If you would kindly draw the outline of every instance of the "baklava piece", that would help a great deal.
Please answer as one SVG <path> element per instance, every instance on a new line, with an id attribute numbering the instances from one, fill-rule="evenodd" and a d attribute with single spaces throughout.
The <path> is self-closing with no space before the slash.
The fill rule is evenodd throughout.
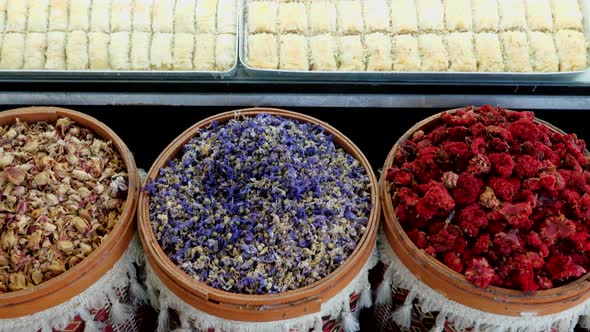
<path id="1" fill-rule="evenodd" d="M 236 36 L 233 34 L 220 34 L 216 36 L 215 57 L 215 70 L 220 71 L 226 71 L 232 68 L 235 64 L 236 40 Z"/>
<path id="2" fill-rule="evenodd" d="M 390 32 L 390 16 L 389 14 L 390 10 L 387 1 L 383 0 L 365 0 L 363 3 L 363 9 L 365 26 L 367 33 L 380 32 Z"/>
<path id="3" fill-rule="evenodd" d="M 40 70 L 45 68 L 45 63 L 46 59 L 45 57 L 47 46 L 47 37 L 46 33 L 41 33 L 31 32 L 26 35 L 25 44 L 24 65 L 23 69 L 36 70 Z"/>
<path id="4" fill-rule="evenodd" d="M 248 4 L 248 29 L 249 33 L 276 33 L 276 24 L 275 24 L 278 13 L 278 7 L 276 3 L 270 2 L 259 1 L 257 2 L 253 2 Z"/>
<path id="5" fill-rule="evenodd" d="M 88 31 L 90 26 L 89 17 L 90 19 L 90 12 L 91 0 L 70 0 L 69 17 L 69 31 Z M 129 0 L 122 0 L 127 1 Z"/>
<path id="6" fill-rule="evenodd" d="M 498 31 L 499 25 L 499 19 L 498 8 L 496 0 L 473 0 L 472 3 L 473 27 L 475 32 L 494 31 Z"/>
<path id="7" fill-rule="evenodd" d="M 49 7 L 49 24 L 48 31 L 61 32 L 67 31 L 69 19 L 69 0 L 50 0 Z M 51 44 L 48 36 L 48 45 Z M 48 60 L 48 64 L 50 60 L 48 55 Z"/>
<path id="8" fill-rule="evenodd" d="M 237 0 L 219 0 L 217 7 L 217 33 L 226 33 L 237 34 Z"/>
<path id="9" fill-rule="evenodd" d="M 216 30 L 217 3 L 217 0 L 198 0 L 196 7 L 196 26 L 197 32 L 202 33 L 214 33 Z M 272 19 L 275 19 L 275 16 L 272 16 Z"/>
<path id="10" fill-rule="evenodd" d="M 549 0 L 525 0 L 526 9 L 527 15 L 527 21 L 529 29 L 533 31 L 553 31 L 553 19 L 550 5 Z"/>
<path id="11" fill-rule="evenodd" d="M 215 36 L 211 34 L 197 34 L 195 41 L 195 52 L 193 62 L 193 66 L 195 70 L 206 71 L 210 71 L 214 70 L 215 66 Z"/>
<path id="12" fill-rule="evenodd" d="M 346 35 L 351 34 L 357 34 L 361 32 L 363 28 L 363 24 L 362 9 L 361 4 L 359 0 L 342 0 L 337 2 L 337 17 L 338 31 L 342 34 Z"/>
<path id="13" fill-rule="evenodd" d="M 276 36 L 269 34 L 248 35 L 248 61 L 249 65 L 255 68 L 266 69 L 277 69 L 279 64 L 278 53 L 278 46 Z"/>
<path id="14" fill-rule="evenodd" d="M 173 61 L 172 49 L 173 43 L 173 34 L 157 32 L 153 34 L 151 46 L 150 55 L 151 68 L 155 70 L 168 70 L 172 69 Z"/>
<path id="15" fill-rule="evenodd" d="M 114 0 L 111 5 L 111 32 L 130 32 L 132 24 L 132 0 Z"/>
<path id="16" fill-rule="evenodd" d="M 66 70 L 66 58 L 65 54 L 66 38 L 66 32 L 56 31 L 54 32 L 47 32 L 47 42 L 46 63 L 45 68 L 49 70 Z"/>
<path id="17" fill-rule="evenodd" d="M 21 33 L 7 33 L 4 37 L 2 50 L 1 53 L 0 69 L 22 69 L 24 63 L 25 41 L 25 34 Z"/>
<path id="18" fill-rule="evenodd" d="M 174 22 L 175 26 L 174 31 L 176 33 L 195 33 L 195 14 L 196 0 L 176 0 L 175 11 Z M 192 66 L 192 59 L 191 62 L 191 68 Z M 194 37 L 193 42 L 194 44 Z"/>
<path id="19" fill-rule="evenodd" d="M 445 10 L 445 15 L 446 29 L 450 31 L 471 31 L 472 27 L 471 0 L 444 0 Z"/>
<path id="20" fill-rule="evenodd" d="M 362 43 L 361 37 L 358 35 L 352 35 L 350 36 L 343 36 L 339 38 L 340 50 L 340 64 L 339 71 L 365 71 L 365 60 L 364 49 Z"/>
<path id="21" fill-rule="evenodd" d="M 391 37 L 382 33 L 373 33 L 365 36 L 365 44 L 367 52 L 367 71 L 391 71 L 393 66 L 392 61 L 392 48 Z"/>
<path id="22" fill-rule="evenodd" d="M 8 0 L 6 7 L 6 32 L 25 32 L 27 23 L 27 16 L 29 4 L 30 0 Z M 23 40 L 23 49 L 24 47 L 24 38 Z M 21 67 L 22 65 L 22 59 L 21 61 Z M 16 38 L 21 38 L 19 37 L 13 37 Z"/>
<path id="23" fill-rule="evenodd" d="M 6 28 L 6 16 L 7 0 L 0 0 L 0 33 L 4 33 Z M 1 41 L 0 43 L 1 45 Z"/>
<path id="24" fill-rule="evenodd" d="M 557 72 L 559 69 L 559 62 L 555 45 L 552 35 L 542 32 L 529 32 L 529 44 L 531 51 L 531 61 L 533 70 L 537 72 Z"/>
<path id="25" fill-rule="evenodd" d="M 394 37 L 394 41 L 393 64 L 394 71 L 419 71 L 421 67 L 421 61 L 418 48 L 418 42 L 416 37 L 409 35 L 399 35 Z"/>
<path id="26" fill-rule="evenodd" d="M 579 31 L 571 30 L 560 30 L 555 35 L 555 44 L 559 61 L 559 71 L 578 71 L 587 69 L 587 45 L 585 35 Z"/>
<path id="27" fill-rule="evenodd" d="M 582 13 L 579 6 L 578 0 L 551 0 L 551 4 L 552 8 L 554 21 L 555 25 L 555 30 L 570 29 L 578 30 L 583 31 L 583 18 Z"/>
<path id="28" fill-rule="evenodd" d="M 509 30 L 524 30 L 527 26 L 526 19 L 525 6 L 523 0 L 498 0 L 499 7 L 500 25 L 500 30 L 506 31 Z"/>
<path id="29" fill-rule="evenodd" d="M 308 71 L 309 67 L 308 52 L 307 41 L 304 36 L 295 34 L 280 35 L 280 44 L 279 69 L 288 70 L 299 70 Z"/>
<path id="30" fill-rule="evenodd" d="M 283 3 L 279 5 L 279 15 L 278 13 L 279 31 L 281 33 L 292 33 L 305 32 L 307 29 L 307 16 L 306 7 L 304 3 L 291 2 L 292 3 Z"/>
<path id="31" fill-rule="evenodd" d="M 134 70 L 149 70 L 151 65 L 149 55 L 150 57 L 151 43 L 151 33 L 147 32 L 133 32 L 131 36 L 131 51 L 130 55 L 131 69 Z"/>
<path id="32" fill-rule="evenodd" d="M 418 37 L 418 43 L 421 60 L 421 71 L 447 71 L 449 67 L 449 57 L 441 36 L 434 34 L 423 34 Z"/>
<path id="33" fill-rule="evenodd" d="M 500 72 L 504 71 L 504 66 L 502 52 L 500 42 L 497 34 L 493 33 L 481 33 L 479 34 L 475 34 L 475 51 L 478 67 L 478 71 L 483 72 Z"/>
<path id="34" fill-rule="evenodd" d="M 90 31 L 95 32 L 110 32 L 110 18 L 111 4 L 111 0 L 93 0 L 91 9 L 90 18 Z"/>
<path id="35" fill-rule="evenodd" d="M 334 3 L 326 1 L 312 1 L 309 8 L 309 27 L 312 34 L 331 33 L 335 32 L 336 30 L 337 12 Z"/>
<path id="36" fill-rule="evenodd" d="M 460 32 L 456 33 L 452 33 L 445 36 L 445 40 L 448 50 L 450 65 L 449 70 L 456 72 L 472 72 L 477 71 L 477 65 L 474 52 L 473 37 L 472 32 Z"/>
<path id="37" fill-rule="evenodd" d="M 317 71 L 333 71 L 337 70 L 336 54 L 337 48 L 334 37 L 328 34 L 324 34 L 322 35 L 314 36 L 309 39 L 310 55 L 311 53 L 310 69 Z"/>
<path id="38" fill-rule="evenodd" d="M 195 47 L 195 41 L 194 34 L 190 33 L 174 33 L 173 48 L 173 70 L 193 70 L 193 59 Z"/>
<path id="39" fill-rule="evenodd" d="M 88 34 L 89 64 L 89 68 L 92 70 L 107 70 L 110 68 L 109 63 L 109 54 L 110 34 L 102 32 L 91 32 Z M 132 46 L 132 52 L 133 50 L 133 44 Z"/>
<path id="40" fill-rule="evenodd" d="M 116 32 L 111 34 L 111 37 L 109 47 L 109 58 L 110 68 L 113 70 L 130 70 L 130 32 Z"/>
<path id="41" fill-rule="evenodd" d="M 152 32 L 152 12 L 153 0 L 134 0 L 133 19 L 133 24 L 132 22 L 134 32 Z"/>
<path id="42" fill-rule="evenodd" d="M 166 33 L 172 33 L 174 28 L 174 0 L 154 0 L 152 8 L 152 30 L 155 34 L 157 32 Z"/>
<path id="43" fill-rule="evenodd" d="M 444 9 L 441 0 L 416 0 L 417 9 L 418 15 L 418 21 L 419 27 L 421 31 L 431 31 L 429 32 L 442 31 L 444 28 Z"/>
<path id="44" fill-rule="evenodd" d="M 416 9 L 414 0 L 397 0 L 391 2 L 391 20 L 392 30 L 394 34 L 406 34 L 418 32 L 418 22 L 416 13 Z"/>
<path id="45" fill-rule="evenodd" d="M 35 0 L 30 2 L 30 5 L 28 15 L 28 32 L 47 32 L 49 13 L 49 0 Z"/>
<path id="46" fill-rule="evenodd" d="M 88 69 L 89 64 L 88 53 L 88 41 L 86 33 L 82 31 L 75 31 L 68 33 L 66 44 L 66 66 L 68 70 L 84 70 Z"/>
<path id="47" fill-rule="evenodd" d="M 531 72 L 532 68 L 530 58 L 530 54 L 526 32 L 504 32 L 501 36 L 504 53 L 504 57 L 506 66 L 505 70 L 509 72 Z"/>

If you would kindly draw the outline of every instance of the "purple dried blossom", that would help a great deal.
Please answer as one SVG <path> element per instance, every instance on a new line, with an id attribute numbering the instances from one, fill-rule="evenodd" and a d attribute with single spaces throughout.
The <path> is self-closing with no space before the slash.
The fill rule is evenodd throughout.
<path id="1" fill-rule="evenodd" d="M 184 146 L 179 156 L 159 171 L 159 178 L 149 181 L 144 189 L 150 194 L 150 215 L 156 238 L 170 259 L 192 277 L 213 287 L 237 293 L 256 294 L 277 293 L 303 287 L 327 276 L 342 264 L 356 247 L 366 228 L 371 207 L 370 182 L 365 169 L 358 161 L 334 144 L 333 139 L 321 126 L 263 114 L 258 116 L 231 120 L 225 124 L 214 124 L 202 130 Z"/>

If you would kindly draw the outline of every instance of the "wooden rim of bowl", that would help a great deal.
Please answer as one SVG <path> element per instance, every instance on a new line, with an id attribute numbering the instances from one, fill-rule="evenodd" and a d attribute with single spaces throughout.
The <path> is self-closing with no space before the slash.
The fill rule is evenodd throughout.
<path id="1" fill-rule="evenodd" d="M 385 162 L 380 179 L 380 194 L 384 217 L 383 229 L 389 244 L 396 255 L 415 277 L 445 297 L 456 302 L 481 311 L 495 314 L 520 317 L 525 313 L 541 316 L 548 315 L 564 311 L 586 301 L 590 298 L 590 285 L 588 281 L 590 273 L 569 284 L 547 290 L 542 290 L 531 293 L 490 286 L 485 289 L 480 289 L 467 280 L 463 275 L 451 269 L 436 259 L 416 247 L 403 229 L 397 218 L 392 200 L 393 190 L 390 190 L 390 184 L 386 179 L 387 170 L 393 165 L 395 155 L 401 144 L 416 131 L 432 127 L 440 123 L 442 112 L 432 116 L 418 123 L 408 130 L 396 143 L 391 150 Z M 563 133 L 561 130 L 544 121 L 535 119 L 536 123 L 544 125 L 556 132 Z M 470 108 L 448 110 L 446 113 L 453 113 Z"/>
<path id="2" fill-rule="evenodd" d="M 135 231 L 136 226 L 134 220 L 139 192 L 139 178 L 133 156 L 123 141 L 108 126 L 94 118 L 79 112 L 67 109 L 54 107 L 29 107 L 9 110 L 0 112 L 0 125 L 6 125 L 14 123 L 16 119 L 29 123 L 44 121 L 55 123 L 59 117 L 68 117 L 81 126 L 90 129 L 98 136 L 106 140 L 110 140 L 120 153 L 129 177 L 128 192 L 126 201 L 118 223 L 109 234 L 101 245 L 76 266 L 60 275 L 38 285 L 24 290 L 0 294 L 0 319 L 8 319 L 28 315 L 42 311 L 63 303 L 80 294 L 102 277 L 105 273 L 111 269 L 127 249 Z"/>
<path id="3" fill-rule="evenodd" d="M 156 240 L 151 224 L 147 193 L 142 191 L 139 200 L 138 215 L 140 236 L 148 262 L 161 281 L 173 292 L 187 303 L 196 308 L 207 313 L 224 319 L 241 321 L 260 322 L 282 320 L 320 312 L 322 303 L 339 293 L 357 276 L 369 258 L 375 243 L 380 215 L 380 202 L 378 198 L 378 183 L 368 161 L 359 149 L 344 135 L 328 124 L 309 116 L 285 110 L 269 108 L 251 108 L 221 113 L 203 120 L 192 126 L 174 140 L 159 156 L 148 173 L 148 179 L 157 179 L 159 171 L 167 161 L 175 157 L 180 150 L 199 130 L 208 126 L 213 122 L 224 123 L 238 116 L 253 116 L 264 113 L 308 123 L 318 124 L 334 137 L 334 142 L 359 161 L 365 169 L 370 180 L 371 190 L 372 206 L 366 229 L 357 247 L 344 263 L 327 277 L 303 288 L 282 293 L 265 295 L 247 295 L 223 291 L 209 286 L 192 278 L 172 262 L 166 255 Z"/>

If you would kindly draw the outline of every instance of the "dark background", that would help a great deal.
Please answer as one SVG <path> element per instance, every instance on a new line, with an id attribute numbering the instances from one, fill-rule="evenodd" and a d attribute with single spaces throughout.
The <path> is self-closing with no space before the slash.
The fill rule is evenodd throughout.
<path id="1" fill-rule="evenodd" d="M 99 119 L 115 131 L 128 146 L 134 155 L 137 165 L 147 171 L 163 149 L 184 131 L 200 120 L 217 113 L 244 108 L 240 106 L 230 107 L 181 107 L 159 106 L 66 106 L 68 108 L 80 111 Z M 444 110 L 442 109 L 381 109 L 359 108 L 288 108 L 291 110 L 307 114 L 329 123 L 351 139 L 364 153 L 371 163 L 376 172 L 381 168 L 389 151 L 400 136 L 416 123 L 429 116 Z M 590 139 L 590 126 L 584 120 L 586 112 L 582 111 L 554 110 L 535 110 L 537 117 L 547 121 L 569 133 L 576 132 L 581 139 Z M 3 107 L 3 109 L 16 108 L 16 107 Z"/>

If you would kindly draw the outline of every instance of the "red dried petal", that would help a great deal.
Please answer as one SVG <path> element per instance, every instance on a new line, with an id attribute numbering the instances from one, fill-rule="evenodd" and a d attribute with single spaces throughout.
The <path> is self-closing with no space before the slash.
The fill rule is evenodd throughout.
<path id="1" fill-rule="evenodd" d="M 540 234 L 544 240 L 550 244 L 554 244 L 558 240 L 567 238 L 575 234 L 576 230 L 575 224 L 564 216 L 560 215 L 561 216 L 553 216 L 548 218 L 545 222 L 540 228 Z"/>
<path id="2" fill-rule="evenodd" d="M 578 277 L 586 273 L 586 270 L 582 267 L 578 265 L 573 262 L 571 257 L 560 254 L 556 254 L 551 256 L 545 266 L 545 268 L 553 280 L 564 280 L 573 277 Z"/>
<path id="3" fill-rule="evenodd" d="M 407 233 L 407 234 L 412 241 L 418 248 L 423 249 L 427 247 L 428 246 L 428 242 L 425 233 L 417 230 L 413 230 L 408 232 Z"/>
<path id="4" fill-rule="evenodd" d="M 474 259 L 469 263 L 465 272 L 465 276 L 467 280 L 471 282 L 475 285 L 480 288 L 486 288 L 491 282 L 494 278 L 495 273 L 493 268 L 491 268 L 488 262 L 485 258 L 480 258 L 478 259 Z"/>
<path id="5" fill-rule="evenodd" d="M 485 128 L 485 133 L 490 137 L 494 138 L 498 138 L 505 142 L 510 141 L 512 140 L 512 136 L 510 132 L 505 128 L 498 126 L 494 125 L 490 125 Z"/>
<path id="6" fill-rule="evenodd" d="M 554 172 L 542 172 L 539 178 L 539 182 L 541 187 L 548 191 L 557 191 L 561 190 L 565 188 L 565 182 L 559 172 L 552 171 Z"/>
<path id="7" fill-rule="evenodd" d="M 468 145 L 463 142 L 459 142 L 447 141 L 442 143 L 442 150 L 446 152 L 451 159 L 456 160 L 456 159 L 463 160 L 471 158 L 471 153 Z"/>
<path id="8" fill-rule="evenodd" d="M 496 153 L 494 154 L 490 154 L 489 159 L 491 162 L 495 173 L 502 177 L 509 177 L 512 173 L 516 164 L 510 155 L 506 153 Z"/>
<path id="9" fill-rule="evenodd" d="M 518 140 L 522 142 L 531 141 L 539 141 L 541 134 L 540 130 L 538 129 L 536 124 L 533 123 L 531 119 L 524 118 L 510 124 L 507 128 L 511 133 L 513 138 Z"/>
<path id="10" fill-rule="evenodd" d="M 450 126 L 470 126 L 474 124 L 477 120 L 474 113 L 470 111 L 471 112 L 463 111 L 458 111 L 453 114 L 445 112 L 441 113 L 441 118 L 444 122 Z"/>
<path id="11" fill-rule="evenodd" d="M 553 284 L 551 280 L 548 278 L 547 277 L 538 275 L 537 278 L 537 283 L 539 287 L 539 289 L 546 290 L 544 289 L 549 289 L 553 288 Z"/>
<path id="12" fill-rule="evenodd" d="M 457 127 L 452 127 L 447 129 L 447 136 L 451 141 L 464 142 L 466 137 L 470 134 L 470 131 L 464 126 L 455 126 Z"/>
<path id="13" fill-rule="evenodd" d="M 430 237 L 430 241 L 432 246 L 437 253 L 442 253 L 452 249 L 457 236 L 448 232 L 446 228 L 443 228 L 439 233 Z"/>
<path id="14" fill-rule="evenodd" d="M 503 255 L 507 256 L 521 247 L 521 244 L 517 232 L 513 230 L 508 233 L 502 232 L 499 233 L 494 236 L 494 240 L 495 248 Z"/>
<path id="15" fill-rule="evenodd" d="M 475 203 L 478 199 L 484 188 L 484 184 L 482 180 L 476 177 L 469 173 L 465 172 L 459 175 L 457 182 L 457 186 L 453 192 L 453 197 L 456 204 L 471 204 Z"/>
<path id="16" fill-rule="evenodd" d="M 510 150 L 510 146 L 508 143 L 497 137 L 496 137 L 491 140 L 490 145 L 490 149 L 492 152 L 505 153 L 509 151 Z"/>
<path id="17" fill-rule="evenodd" d="M 504 218 L 512 227 L 520 229 L 528 229 L 532 226 L 532 222 L 529 218 L 533 211 L 531 204 L 527 203 L 518 203 L 514 204 L 506 202 L 502 204 L 502 206 L 499 211 Z"/>
<path id="18" fill-rule="evenodd" d="M 411 207 L 413 207 L 417 205 L 420 199 L 418 195 L 415 192 L 408 188 L 404 187 L 401 187 L 397 192 L 397 197 L 399 198 L 400 202 L 403 202 L 406 206 Z"/>
<path id="19" fill-rule="evenodd" d="M 497 197 L 503 201 L 507 201 L 508 202 L 512 201 L 513 197 L 517 194 L 520 188 L 520 181 L 516 178 L 491 177 L 488 182 L 488 186 L 492 189 Z"/>
<path id="20" fill-rule="evenodd" d="M 460 211 L 457 217 L 458 222 L 465 234 L 471 237 L 477 236 L 482 228 L 486 227 L 488 223 L 487 214 L 479 205 L 475 204 L 471 204 Z"/>
<path id="21" fill-rule="evenodd" d="M 477 175 L 486 174 L 490 172 L 491 170 L 491 164 L 490 159 L 486 156 L 482 154 L 477 154 L 479 155 L 476 155 L 470 160 L 469 165 L 467 169 L 467 172 Z"/>
<path id="22" fill-rule="evenodd" d="M 416 210 L 419 215 L 428 219 L 432 218 L 436 215 L 444 215 L 451 211 L 455 206 L 455 203 L 449 193 L 443 185 L 437 182 L 431 181 L 429 184 L 430 187 L 416 207 Z"/>
<path id="23" fill-rule="evenodd" d="M 478 122 L 470 126 L 469 129 L 473 137 L 475 137 L 474 144 L 476 140 L 481 139 L 481 143 L 482 142 L 486 143 L 482 136 L 484 135 L 485 131 L 485 127 L 482 123 Z M 476 152 L 478 153 L 472 151 L 473 154 L 482 153 L 486 151 L 484 150 L 485 151 Z M 472 148 L 474 146 L 473 142 L 472 144 Z"/>
<path id="24" fill-rule="evenodd" d="M 454 251 L 448 251 L 444 256 L 444 263 L 449 267 L 459 273 L 462 273 L 464 268 L 460 256 L 460 254 Z"/>
<path id="25" fill-rule="evenodd" d="M 401 170 L 394 176 L 393 183 L 399 186 L 409 186 L 412 182 L 413 179 L 413 175 L 410 171 L 406 170 Z"/>
<path id="26" fill-rule="evenodd" d="M 531 156 L 527 155 L 522 155 L 517 158 L 514 171 L 517 176 L 521 178 L 528 178 L 536 176 L 538 173 L 540 168 L 540 164 L 538 160 Z"/>
<path id="27" fill-rule="evenodd" d="M 539 289 L 539 286 L 535 283 L 534 272 L 531 270 L 516 270 L 512 279 L 513 279 L 515 283 L 522 291 L 527 292 L 533 292 Z"/>
<path id="28" fill-rule="evenodd" d="M 472 251 L 476 254 L 480 254 L 487 253 L 489 250 L 492 244 L 489 234 L 483 234 L 478 237 L 472 249 Z"/>

